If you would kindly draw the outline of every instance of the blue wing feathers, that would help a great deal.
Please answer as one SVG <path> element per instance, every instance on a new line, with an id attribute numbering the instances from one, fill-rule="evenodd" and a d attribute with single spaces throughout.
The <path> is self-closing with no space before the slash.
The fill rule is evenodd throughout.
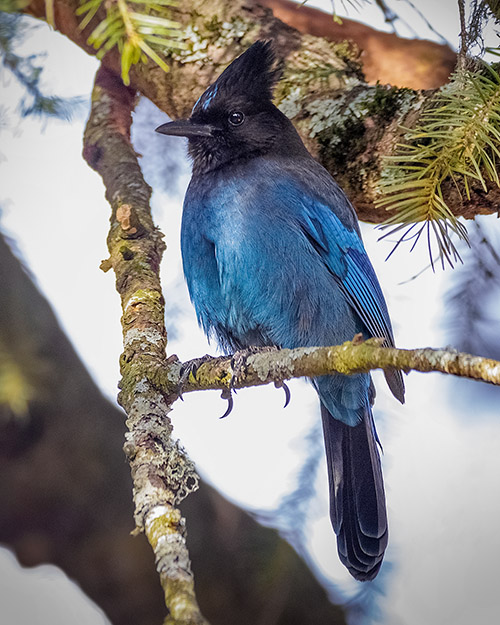
<path id="1" fill-rule="evenodd" d="M 363 246 L 350 205 L 332 179 L 328 178 L 328 188 L 321 190 L 321 179 L 308 180 L 281 167 L 254 159 L 256 163 L 242 175 L 218 178 L 218 184 L 204 189 L 196 188 L 186 194 L 182 231 L 182 248 L 186 278 L 199 321 L 207 333 L 213 333 L 227 351 L 250 344 L 259 345 L 274 344 L 286 347 L 335 344 L 351 339 L 357 333 L 385 338 L 389 345 L 393 344 L 391 325 L 382 292 Z M 342 417 L 333 401 L 344 404 L 344 421 L 352 424 L 362 419 L 369 377 L 362 375 L 345 384 L 342 399 L 334 382 L 337 376 L 328 376 L 329 383 L 322 382 L 320 396 L 330 411 L 338 418 Z"/>
<path id="2" fill-rule="evenodd" d="M 326 265 L 339 282 L 344 293 L 349 302 L 365 324 L 371 335 L 385 338 L 390 346 L 394 344 L 389 316 L 383 295 L 374 271 L 357 232 L 348 230 L 333 213 L 332 208 L 319 204 L 311 208 L 319 213 L 323 213 L 322 228 L 322 235 L 317 249 Z M 316 236 L 319 230 L 311 228 L 312 218 L 305 220 L 305 226 L 310 237 Z M 325 250 L 324 254 L 319 250 Z"/>

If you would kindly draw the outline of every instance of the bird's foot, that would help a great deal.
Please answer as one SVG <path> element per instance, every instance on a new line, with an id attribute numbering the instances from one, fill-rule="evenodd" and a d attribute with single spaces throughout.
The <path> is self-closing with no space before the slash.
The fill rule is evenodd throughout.
<path id="1" fill-rule="evenodd" d="M 231 360 L 232 374 L 229 387 L 229 391 L 235 387 L 238 383 L 246 369 L 246 363 L 249 356 L 260 353 L 271 352 L 279 350 L 279 347 L 275 346 L 249 346 L 248 348 L 235 352 Z M 282 381 L 275 381 L 274 384 L 276 389 L 283 388 L 285 395 L 285 402 L 284 407 L 287 407 L 291 398 L 291 393 L 286 383 Z"/>
<path id="2" fill-rule="evenodd" d="M 207 354 L 205 356 L 187 361 L 183 364 L 180 371 L 179 388 L 179 398 L 182 399 L 182 393 L 185 385 L 189 380 L 191 376 L 196 380 L 196 375 L 200 366 L 214 357 Z M 226 412 L 219 418 L 224 418 L 230 414 L 233 408 L 232 389 L 228 388 L 222 391 L 221 398 L 228 400 L 228 406 Z"/>
<path id="3" fill-rule="evenodd" d="M 223 390 L 220 397 L 228 401 L 228 406 L 226 412 L 220 417 L 221 419 L 227 417 L 232 411 L 234 404 L 232 393 L 236 393 L 236 387 L 244 375 L 246 368 L 246 363 L 247 359 L 250 355 L 264 351 L 269 351 L 276 350 L 276 347 L 262 347 L 250 346 L 250 347 L 234 352 L 234 353 L 231 359 L 231 365 L 232 373 L 228 388 Z"/>
<path id="4" fill-rule="evenodd" d="M 246 365 L 246 358 L 260 348 L 249 347 L 243 350 L 236 351 L 231 358 L 231 365 L 232 373 L 228 388 L 224 389 L 221 394 L 221 398 L 228 401 L 228 405 L 226 411 L 220 418 L 221 419 L 227 417 L 232 411 L 234 404 L 232 393 L 236 393 L 236 389 L 234 388 L 240 381 L 245 371 Z"/>
<path id="5" fill-rule="evenodd" d="M 213 357 L 207 354 L 205 356 L 187 361 L 183 364 L 180 370 L 179 387 L 179 396 L 182 400 L 182 395 L 184 388 L 186 384 L 189 380 L 191 376 L 196 380 L 196 375 L 198 370 L 200 366 L 209 360 L 213 359 Z"/>

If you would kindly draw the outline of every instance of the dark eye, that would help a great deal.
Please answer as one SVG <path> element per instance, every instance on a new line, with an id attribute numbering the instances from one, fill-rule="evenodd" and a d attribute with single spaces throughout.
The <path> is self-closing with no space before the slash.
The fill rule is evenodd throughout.
<path id="1" fill-rule="evenodd" d="M 229 114 L 228 119 L 231 125 L 238 126 L 242 124 L 245 118 L 243 113 L 238 111 L 234 111 Z"/>

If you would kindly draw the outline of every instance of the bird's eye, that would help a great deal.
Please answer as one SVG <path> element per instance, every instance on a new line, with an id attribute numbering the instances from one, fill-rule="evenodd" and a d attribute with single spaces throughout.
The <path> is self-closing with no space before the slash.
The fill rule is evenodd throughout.
<path id="1" fill-rule="evenodd" d="M 228 119 L 231 125 L 236 126 L 238 126 L 242 124 L 245 118 L 243 113 L 238 111 L 234 111 L 229 114 Z"/>

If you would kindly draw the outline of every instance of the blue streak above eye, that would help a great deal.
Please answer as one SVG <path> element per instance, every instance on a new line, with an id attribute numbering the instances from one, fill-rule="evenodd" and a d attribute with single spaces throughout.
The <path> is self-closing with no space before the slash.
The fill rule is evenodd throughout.
<path id="1" fill-rule="evenodd" d="M 207 111 L 214 98 L 217 96 L 218 86 L 215 84 L 210 87 L 199 97 L 194 106 L 191 113 L 194 113 L 195 109 L 201 105 L 201 110 Z"/>

